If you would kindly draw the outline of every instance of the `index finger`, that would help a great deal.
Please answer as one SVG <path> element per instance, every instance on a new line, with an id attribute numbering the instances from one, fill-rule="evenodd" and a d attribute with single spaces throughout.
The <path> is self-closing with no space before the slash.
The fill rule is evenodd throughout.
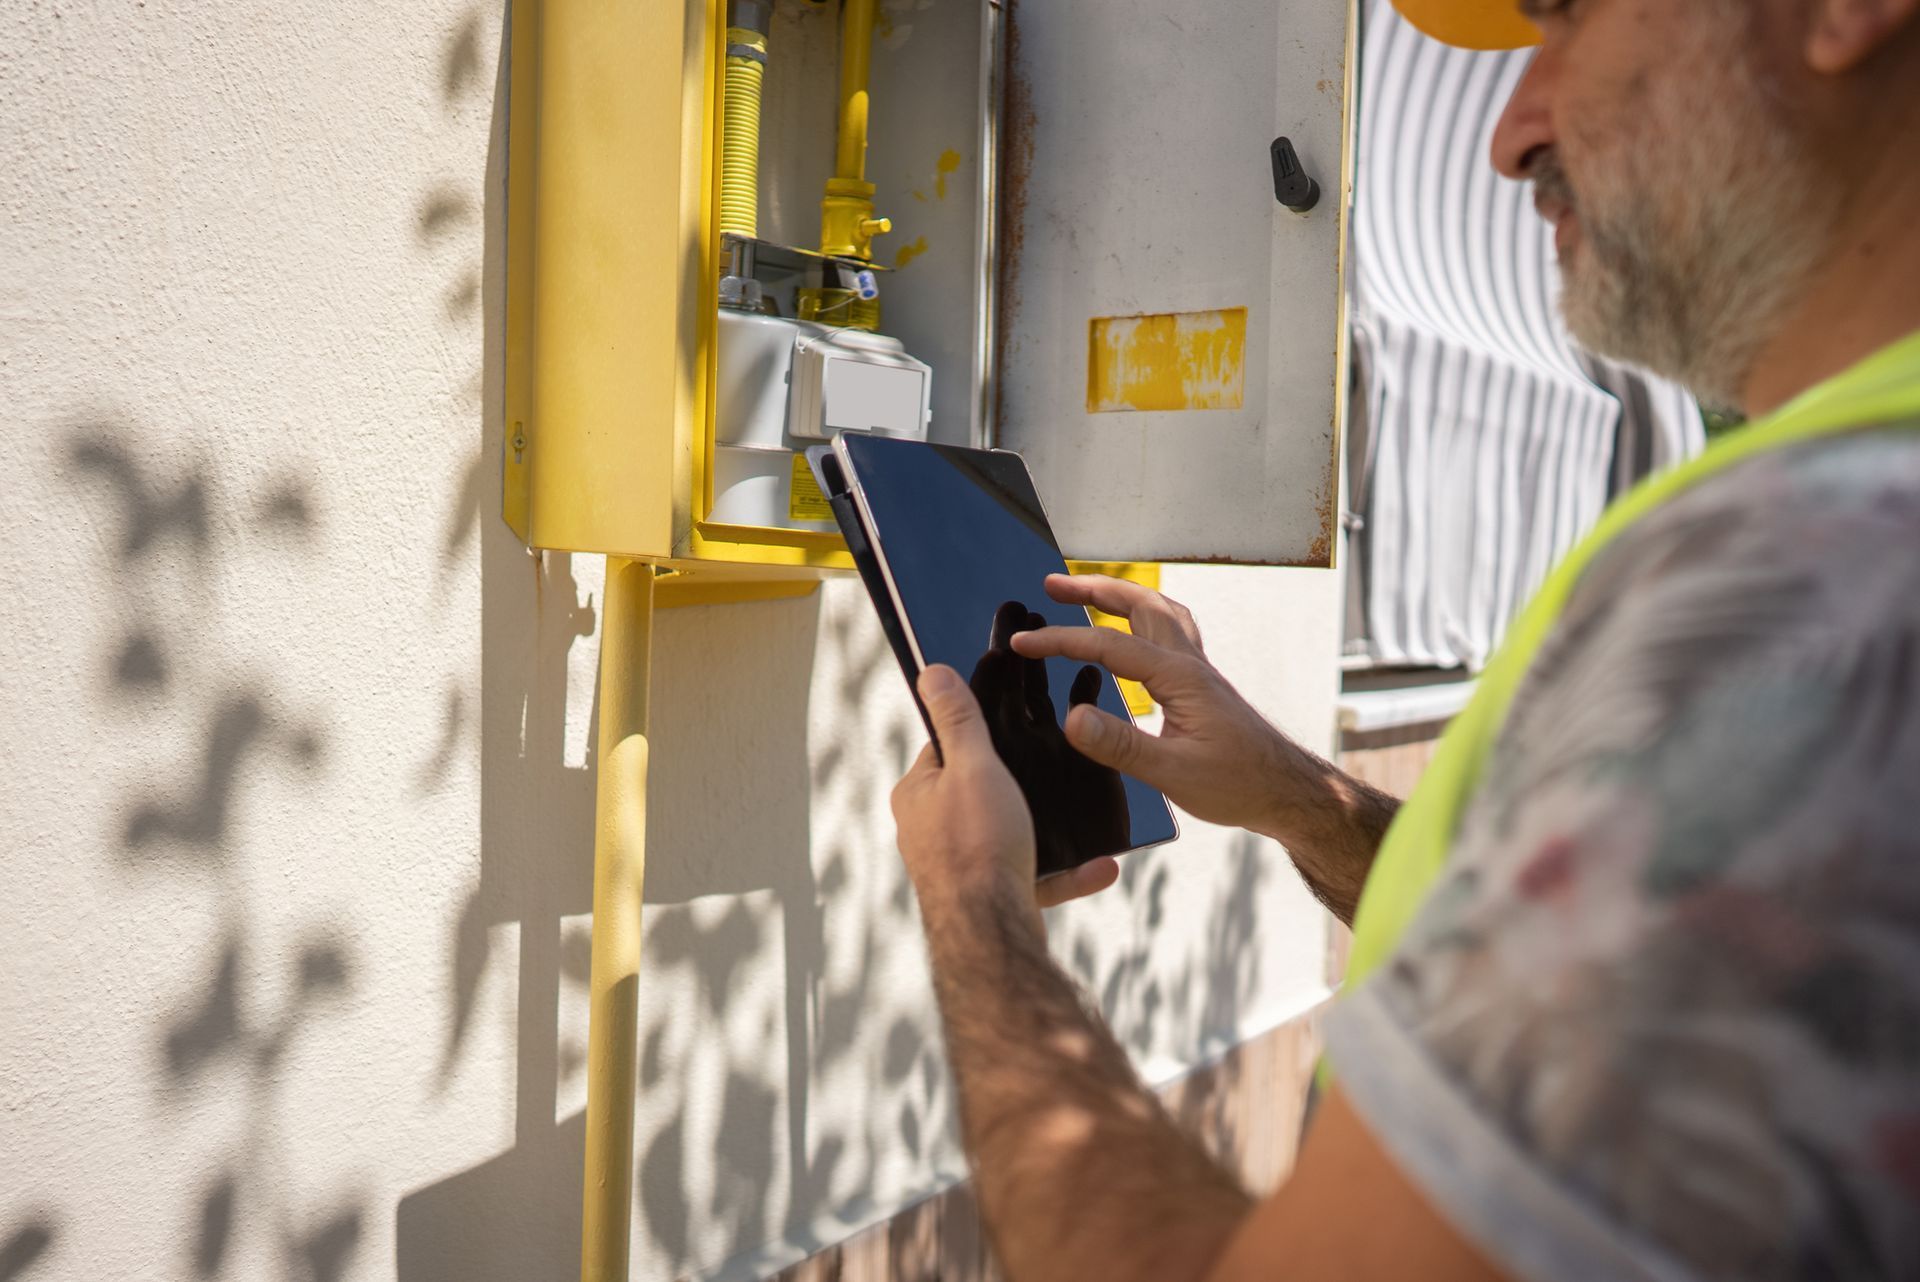
<path id="1" fill-rule="evenodd" d="M 1044 586 L 1049 596 L 1063 604 L 1089 605 L 1103 613 L 1127 620 L 1133 630 L 1154 640 L 1198 652 L 1200 648 L 1198 635 L 1187 609 L 1158 591 L 1130 581 L 1103 575 L 1054 575 L 1047 576 Z"/>
<path id="2" fill-rule="evenodd" d="M 1100 574 L 1074 575 L 1056 573 L 1047 575 L 1044 584 L 1047 594 L 1055 601 L 1064 604 L 1091 605 L 1105 613 L 1130 620 L 1133 609 L 1146 604 L 1151 597 L 1157 595 L 1142 585 Z"/>
<path id="3" fill-rule="evenodd" d="M 1072 627 L 1058 625 L 1017 634 L 1011 643 L 1020 654 L 1036 659 L 1059 656 L 1103 666 L 1114 675 L 1151 686 L 1166 676 L 1180 657 L 1166 649 L 1137 635 L 1102 627 Z"/>

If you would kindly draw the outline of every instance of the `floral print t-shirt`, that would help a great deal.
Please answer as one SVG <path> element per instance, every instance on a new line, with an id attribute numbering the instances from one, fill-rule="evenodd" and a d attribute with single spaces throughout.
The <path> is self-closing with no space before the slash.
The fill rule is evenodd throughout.
<path id="1" fill-rule="evenodd" d="M 1391 960 L 1334 1008 L 1327 1035 L 1339 1083 L 1375 1135 L 1450 1222 L 1517 1277 L 1543 1282 L 1595 1279 L 1920 1279 L 1920 430 L 1869 430 L 1760 454 L 1708 478 L 1624 531 L 1591 565 L 1519 690 L 1443 874 Z"/>

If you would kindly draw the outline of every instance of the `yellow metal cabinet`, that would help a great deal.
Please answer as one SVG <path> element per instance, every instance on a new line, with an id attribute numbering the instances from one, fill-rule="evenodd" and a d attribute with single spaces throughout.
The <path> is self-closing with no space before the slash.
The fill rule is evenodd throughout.
<path id="1" fill-rule="evenodd" d="M 880 4 L 872 50 L 869 178 L 892 230 L 874 239 L 883 329 L 932 367 L 931 439 L 1017 449 L 1028 458 L 1068 555 L 1085 560 L 1329 563 L 1343 356 L 1340 273 L 1346 186 L 1348 12 L 1306 0 L 1227 0 L 1200 8 L 1152 0 L 904 0 Z M 806 577 L 849 564 L 836 534 L 712 521 L 720 179 L 726 40 L 724 0 L 512 0 L 510 40 L 508 363 L 504 515 L 528 545 L 638 557 L 712 584 Z M 798 245 L 818 243 L 822 181 L 835 164 L 836 3 L 778 0 L 769 37 L 761 118 L 759 236 Z M 1316 209 L 1299 214 L 1277 204 L 1267 144 L 1283 134 L 1325 193 Z"/>

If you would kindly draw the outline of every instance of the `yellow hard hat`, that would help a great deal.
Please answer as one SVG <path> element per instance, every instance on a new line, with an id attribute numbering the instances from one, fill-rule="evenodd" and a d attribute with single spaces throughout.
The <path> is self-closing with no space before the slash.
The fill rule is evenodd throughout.
<path id="1" fill-rule="evenodd" d="M 1428 35 L 1450 45 L 1476 50 L 1509 50 L 1538 44 L 1541 38 L 1539 29 L 1521 15 L 1515 0 L 1394 0 L 1395 6 L 1410 23 Z"/>

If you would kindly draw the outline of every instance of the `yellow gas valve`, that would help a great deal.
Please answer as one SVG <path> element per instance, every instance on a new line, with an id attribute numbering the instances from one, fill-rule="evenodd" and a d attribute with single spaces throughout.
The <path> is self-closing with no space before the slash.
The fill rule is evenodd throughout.
<path id="1" fill-rule="evenodd" d="M 874 184 L 864 180 L 835 177 L 828 179 L 822 205 L 823 236 L 822 251 L 827 256 L 872 259 L 872 237 L 891 231 L 890 219 L 873 217 Z"/>

